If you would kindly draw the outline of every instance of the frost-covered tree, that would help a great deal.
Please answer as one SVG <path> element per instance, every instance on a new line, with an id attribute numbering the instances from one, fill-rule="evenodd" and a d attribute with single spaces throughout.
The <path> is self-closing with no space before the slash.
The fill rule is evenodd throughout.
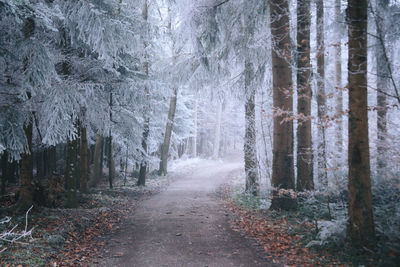
<path id="1" fill-rule="evenodd" d="M 255 96 L 258 89 L 262 88 L 266 64 L 269 58 L 266 54 L 267 49 L 265 34 L 265 30 L 267 22 L 267 6 L 265 2 L 253 1 L 203 1 L 198 7 L 195 14 L 195 19 L 201 26 L 196 35 L 196 47 L 200 55 L 208 54 L 208 58 L 202 59 L 203 64 L 207 66 L 212 78 L 213 95 L 220 99 L 216 102 L 221 103 L 228 83 L 233 96 L 246 99 L 245 106 L 246 129 L 244 139 L 244 150 L 247 191 L 252 194 L 257 194 L 258 188 L 258 175 L 256 139 Z M 215 139 L 219 143 L 214 145 L 214 156 L 220 149 L 220 117 L 220 107 L 217 103 Z M 215 80 L 218 76 L 223 78 Z"/>

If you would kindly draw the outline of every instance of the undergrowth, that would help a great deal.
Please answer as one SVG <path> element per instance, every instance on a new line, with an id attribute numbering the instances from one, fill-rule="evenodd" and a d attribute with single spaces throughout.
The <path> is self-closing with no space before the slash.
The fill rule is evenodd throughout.
<path id="1" fill-rule="evenodd" d="M 31 239 L 23 239 L 24 243 L 12 242 L 5 243 L 0 240 L 0 250 L 5 249 L 0 254 L 0 266 L 14 266 L 11 264 L 26 266 L 53 266 L 56 262 L 58 266 L 85 266 L 91 257 L 96 257 L 102 244 L 96 237 L 100 234 L 110 233 L 114 223 L 118 223 L 119 219 L 123 217 L 126 210 L 134 208 L 138 201 L 160 191 L 170 182 L 171 178 L 167 176 L 163 177 L 149 174 L 144 188 L 136 186 L 137 179 L 133 177 L 116 179 L 114 189 L 109 189 L 108 184 L 104 181 L 86 194 L 79 195 L 78 200 L 79 206 L 73 210 L 64 208 L 64 195 L 60 195 L 55 207 L 35 206 L 28 218 L 28 225 L 33 228 Z M 18 224 L 17 232 L 22 231 L 25 224 L 25 215 L 14 215 L 8 225 L 0 224 L 0 232 L 6 229 Z"/>
<path id="2" fill-rule="evenodd" d="M 231 199 L 237 205 L 243 208 L 258 211 L 266 220 L 271 219 L 277 220 L 284 219 L 290 224 L 289 228 L 292 233 L 301 237 L 299 241 L 303 246 L 318 252 L 322 252 L 337 256 L 341 263 L 351 266 L 397 266 L 400 261 L 400 189 L 399 174 L 392 173 L 385 178 L 379 177 L 374 177 L 372 186 L 374 215 L 376 234 L 376 243 L 374 248 L 365 248 L 357 249 L 352 246 L 346 236 L 346 228 L 348 219 L 347 212 L 347 182 L 345 176 L 340 176 L 337 181 L 337 186 L 324 190 L 319 190 L 297 194 L 298 202 L 298 207 L 296 211 L 267 211 L 270 204 L 269 197 L 257 197 L 244 193 L 243 187 L 236 187 L 231 192 Z"/>

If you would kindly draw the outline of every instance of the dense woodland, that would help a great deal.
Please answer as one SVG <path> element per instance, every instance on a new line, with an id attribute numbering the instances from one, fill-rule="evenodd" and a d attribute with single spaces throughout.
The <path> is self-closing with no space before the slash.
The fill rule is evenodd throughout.
<path id="1" fill-rule="evenodd" d="M 400 2 L 396 0 L 200 0 L 0 0 L 0 122 L 1 198 L 16 198 L 16 205 L 4 208 L 3 213 L 15 212 L 24 214 L 32 206 L 76 208 L 79 197 L 106 181 L 111 189 L 118 180 L 136 179 L 137 186 L 146 186 L 146 177 L 150 174 L 167 175 L 168 163 L 176 159 L 198 157 L 217 159 L 239 150 L 243 152 L 245 188 L 242 193 L 265 200 L 278 212 L 295 211 L 312 204 L 320 233 L 318 243 L 322 244 L 335 233 L 342 232 L 353 246 L 373 250 L 382 243 L 388 244 L 392 256 L 399 257 L 400 241 L 400 163 L 400 90 Z M 322 220 L 317 214 L 325 213 Z"/>

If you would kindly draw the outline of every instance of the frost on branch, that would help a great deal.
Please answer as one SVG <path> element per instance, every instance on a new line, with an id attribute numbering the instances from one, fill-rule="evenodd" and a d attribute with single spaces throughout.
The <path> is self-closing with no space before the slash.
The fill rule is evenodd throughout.
<path id="1" fill-rule="evenodd" d="M 0 241 L 2 241 L 2 244 L 0 244 L 0 253 L 5 251 L 8 248 L 3 245 L 8 243 L 13 244 L 13 243 L 24 244 L 28 244 L 20 240 L 25 240 L 28 238 L 31 240 L 33 240 L 32 236 L 32 232 L 34 228 L 32 228 L 28 230 L 28 215 L 31 210 L 33 207 L 32 205 L 27 211 L 25 215 L 25 226 L 23 230 L 21 231 L 17 231 L 18 224 L 17 224 L 10 229 L 8 230 L 7 228 L 2 231 L 0 235 Z M 0 225 L 4 225 L 10 223 L 11 219 L 11 217 L 6 217 L 1 220 L 0 221 Z"/>
<path id="2" fill-rule="evenodd" d="M 346 236 L 346 228 L 347 218 L 338 218 L 340 219 L 330 221 L 322 220 L 323 221 L 318 221 L 318 227 L 320 230 L 317 236 L 317 240 L 313 240 L 306 245 L 306 247 L 319 246 L 327 244 L 330 242 L 333 242 L 338 244 L 344 240 Z"/>

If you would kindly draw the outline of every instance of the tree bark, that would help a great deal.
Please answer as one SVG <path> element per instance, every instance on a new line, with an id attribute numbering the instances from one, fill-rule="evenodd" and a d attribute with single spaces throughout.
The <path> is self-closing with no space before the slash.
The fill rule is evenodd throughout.
<path id="1" fill-rule="evenodd" d="M 287 210 L 296 208 L 297 204 L 295 199 L 283 193 L 280 189 L 293 190 L 295 185 L 293 154 L 293 122 L 290 117 L 293 111 L 293 104 L 292 71 L 289 62 L 291 58 L 289 28 L 290 30 L 288 0 L 270 0 L 270 7 L 271 31 L 273 48 L 272 52 L 273 93 L 274 121 L 274 126 L 272 186 L 273 186 L 271 209 L 283 209 Z"/>
<path id="2" fill-rule="evenodd" d="M 18 168 L 18 163 L 17 161 L 7 162 L 8 167 L 7 172 L 7 181 L 8 183 L 17 184 Z"/>
<path id="3" fill-rule="evenodd" d="M 43 148 L 39 148 L 38 151 L 33 155 L 36 155 L 36 177 L 39 179 L 43 179 L 45 175 L 44 158 L 44 152 Z"/>
<path id="4" fill-rule="evenodd" d="M 80 150 L 81 158 L 80 157 L 81 164 L 81 169 L 80 186 L 80 190 L 82 193 L 86 193 L 87 191 L 88 170 L 88 146 L 87 135 L 86 126 L 81 126 L 81 147 L 80 145 L 81 151 Z"/>
<path id="5" fill-rule="evenodd" d="M 99 170 L 99 176 L 97 178 L 99 182 L 103 177 L 103 173 L 105 157 L 105 151 L 106 143 L 105 139 L 107 138 L 102 137 L 101 143 L 100 158 L 100 162 L 98 172 Z"/>
<path id="6" fill-rule="evenodd" d="M 129 153 L 128 155 L 129 150 L 129 146 L 127 146 L 126 150 L 126 154 L 124 168 L 124 187 L 126 184 L 127 179 L 128 163 L 128 159 Z"/>
<path id="7" fill-rule="evenodd" d="M 367 107 L 368 103 L 367 78 L 367 33 L 368 7 L 367 0 L 349 0 L 347 11 L 349 48 L 348 61 L 349 112 L 348 127 L 349 142 L 348 143 L 348 153 L 349 179 L 348 183 L 349 201 L 348 209 L 349 221 L 347 228 L 348 234 L 355 246 L 368 246 L 373 244 L 375 240 L 375 233 L 372 206 L 372 201 L 370 171 L 369 138 L 368 140 L 368 114 Z"/>
<path id="8" fill-rule="evenodd" d="M 75 164 L 75 169 L 74 176 L 75 182 L 74 187 L 77 192 L 80 188 L 80 180 L 81 168 L 80 153 L 81 133 L 81 124 L 79 120 L 76 123 L 77 130 L 78 134 L 76 141 L 75 143 L 74 141 L 75 149 L 74 147 L 75 152 L 74 156 Z"/>
<path id="9" fill-rule="evenodd" d="M 297 88 L 298 86 L 297 93 L 298 97 L 297 112 L 299 117 L 298 121 L 297 132 L 297 190 L 300 191 L 310 190 L 314 189 L 313 174 L 313 161 L 312 142 L 311 119 L 311 109 L 312 91 L 310 83 L 311 77 L 310 46 L 310 0 L 298 0 L 297 3 Z"/>
<path id="10" fill-rule="evenodd" d="M 245 110 L 245 126 L 244 149 L 245 172 L 246 176 L 246 186 L 245 188 L 246 192 L 256 196 L 259 194 L 258 176 L 256 136 L 255 109 L 255 99 L 256 89 L 252 82 L 253 77 L 254 73 L 252 64 L 248 58 L 245 62 L 245 91 L 246 95 Z"/>
<path id="11" fill-rule="evenodd" d="M 8 153 L 5 151 L 4 151 L 1 157 L 1 168 L 2 172 L 1 183 L 1 195 L 3 195 L 6 193 L 6 189 L 8 174 Z"/>
<path id="12" fill-rule="evenodd" d="M 115 162 L 113 156 L 113 146 L 112 137 L 110 136 L 108 144 L 109 148 L 108 149 L 108 158 L 109 172 L 108 177 L 110 190 L 111 189 L 113 188 L 113 181 L 115 177 Z"/>
<path id="13" fill-rule="evenodd" d="M 27 150 L 21 156 L 21 168 L 20 179 L 21 187 L 19 193 L 19 197 L 17 205 L 17 211 L 21 212 L 25 211 L 31 207 L 33 203 L 33 188 L 32 184 L 33 174 L 32 146 L 32 120 L 30 119 L 28 123 L 24 125 L 24 130 L 27 142 Z"/>
<path id="14" fill-rule="evenodd" d="M 161 151 L 160 165 L 158 173 L 160 175 L 166 175 L 167 173 L 167 166 L 170 143 L 172 132 L 176 110 L 177 98 L 178 91 L 175 87 L 173 94 L 173 95 L 170 100 L 169 110 L 168 115 L 168 119 L 164 136 L 164 140 Z"/>
<path id="15" fill-rule="evenodd" d="M 48 174 L 51 175 L 52 175 L 55 170 L 56 172 L 56 163 L 57 159 L 56 150 L 56 146 L 50 146 L 47 151 L 48 165 Z"/>
<path id="16" fill-rule="evenodd" d="M 326 187 L 328 186 L 327 173 L 326 145 L 325 127 L 326 121 L 326 105 L 325 82 L 325 55 L 324 32 L 324 4 L 323 0 L 316 0 L 317 18 L 317 70 L 318 74 L 317 87 L 318 124 L 318 142 L 317 147 L 318 159 L 318 178 L 321 184 Z"/>
<path id="17" fill-rule="evenodd" d="M 145 186 L 147 173 L 147 165 L 148 167 L 147 160 L 147 144 L 149 133 L 149 120 L 147 117 L 145 121 L 144 128 L 142 138 L 142 151 L 143 149 L 142 156 L 142 162 L 140 163 L 140 167 L 138 180 L 137 185 L 140 186 Z"/>
<path id="18" fill-rule="evenodd" d="M 48 154 L 49 147 L 45 147 L 47 148 L 44 148 L 43 153 L 43 163 L 44 175 L 45 177 L 49 177 L 51 173 L 50 171 L 49 173 L 49 161 L 50 161 L 48 157 L 49 153 Z"/>
<path id="19" fill-rule="evenodd" d="M 90 187 L 96 187 L 99 182 L 102 176 L 102 168 L 101 161 L 103 146 L 103 140 L 104 140 L 103 136 L 99 135 L 98 135 L 96 140 L 94 156 L 93 158 L 94 163 L 92 175 L 90 185 Z"/>
<path id="20" fill-rule="evenodd" d="M 112 190 L 113 186 L 113 182 L 115 173 L 115 166 L 113 156 L 112 130 L 111 129 L 112 119 L 112 115 L 113 95 L 111 91 L 110 93 L 110 104 L 109 102 L 110 107 L 110 111 L 109 115 L 110 119 L 110 125 L 108 143 L 108 163 L 109 173 L 108 178 L 109 182 L 109 186 Z"/>

